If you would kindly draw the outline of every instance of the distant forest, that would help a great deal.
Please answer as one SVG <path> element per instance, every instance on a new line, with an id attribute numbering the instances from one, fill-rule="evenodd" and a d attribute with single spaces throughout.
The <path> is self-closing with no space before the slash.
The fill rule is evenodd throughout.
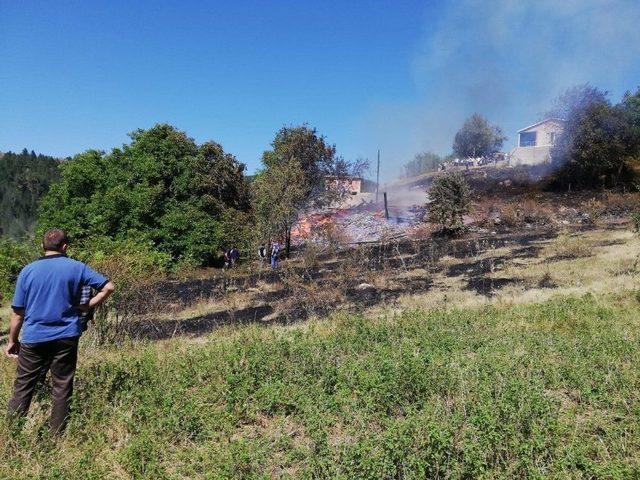
<path id="1" fill-rule="evenodd" d="M 25 148 L 21 153 L 8 152 L 0 155 L 0 237 L 22 238 L 32 232 L 36 223 L 39 200 L 48 191 L 50 184 L 59 178 L 59 159 L 29 151 Z"/>

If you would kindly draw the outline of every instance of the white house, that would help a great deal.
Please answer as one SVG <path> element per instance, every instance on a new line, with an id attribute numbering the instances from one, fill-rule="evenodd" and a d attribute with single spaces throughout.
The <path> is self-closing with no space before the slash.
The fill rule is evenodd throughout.
<path id="1" fill-rule="evenodd" d="M 550 158 L 551 149 L 558 137 L 562 133 L 564 126 L 564 121 L 559 119 L 549 118 L 529 126 L 518 131 L 518 143 L 516 147 L 510 154 L 511 165 L 534 165 L 549 162 Z"/>

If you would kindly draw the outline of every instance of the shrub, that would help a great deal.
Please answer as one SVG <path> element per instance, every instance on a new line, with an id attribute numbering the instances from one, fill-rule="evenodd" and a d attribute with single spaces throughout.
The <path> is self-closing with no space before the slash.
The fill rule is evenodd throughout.
<path id="1" fill-rule="evenodd" d="M 557 259 L 570 259 L 574 258 L 587 257 L 591 255 L 594 248 L 582 238 L 577 236 L 572 236 L 565 234 L 560 234 L 554 241 L 550 243 L 546 250 L 546 254 L 550 257 Z"/>
<path id="2" fill-rule="evenodd" d="M 443 232 L 455 233 L 463 229 L 463 216 L 471 211 L 471 192 L 467 182 L 462 173 L 458 172 L 449 172 L 436 177 L 433 184 L 428 191 L 431 202 L 428 206 L 429 218 L 432 222 L 438 224 Z"/>
<path id="3" fill-rule="evenodd" d="M 534 199 L 521 199 L 516 202 L 511 202 L 504 205 L 500 210 L 500 215 L 502 220 L 506 225 L 515 226 L 521 225 L 525 223 L 537 225 L 545 225 L 551 222 L 552 215 L 552 211 L 549 206 L 542 203 Z"/>
<path id="4" fill-rule="evenodd" d="M 132 240 L 116 241 L 102 238 L 79 246 L 73 252 L 76 258 L 83 260 L 115 283 L 116 291 L 104 306 L 97 310 L 89 332 L 94 343 L 101 344 L 119 342 L 132 330 L 132 322 L 135 315 L 157 312 L 162 302 L 156 285 L 168 272 L 172 261 L 170 255 L 156 251 L 151 244 L 138 242 Z"/>
<path id="5" fill-rule="evenodd" d="M 21 269 L 38 256 L 38 252 L 35 246 L 29 243 L 16 241 L 9 239 L 0 240 L 0 305 L 4 305 L 12 298 L 15 281 Z"/>
<path id="6" fill-rule="evenodd" d="M 157 311 L 161 303 L 155 284 L 165 276 L 172 264 L 170 255 L 154 250 L 152 245 L 131 240 L 117 241 L 105 238 L 99 238 L 77 244 L 71 244 L 69 253 L 72 257 L 87 263 L 114 282 L 117 286 L 116 292 L 110 300 L 96 312 L 91 329 L 91 335 L 96 343 L 109 343 L 122 338 L 127 331 L 134 314 Z M 35 244 L 5 239 L 0 241 L 0 305 L 6 304 L 11 300 L 16 279 L 22 268 L 40 255 L 40 250 Z"/>

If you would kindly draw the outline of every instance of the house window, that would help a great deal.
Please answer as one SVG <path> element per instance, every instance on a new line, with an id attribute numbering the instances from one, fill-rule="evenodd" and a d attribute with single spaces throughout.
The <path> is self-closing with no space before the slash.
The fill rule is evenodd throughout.
<path id="1" fill-rule="evenodd" d="M 534 131 L 532 132 L 524 132 L 520 133 L 520 147 L 527 147 L 536 146 L 536 132 Z"/>
<path id="2" fill-rule="evenodd" d="M 556 133 L 554 132 L 550 132 L 549 135 L 549 142 L 551 145 L 555 144 L 556 137 Z"/>

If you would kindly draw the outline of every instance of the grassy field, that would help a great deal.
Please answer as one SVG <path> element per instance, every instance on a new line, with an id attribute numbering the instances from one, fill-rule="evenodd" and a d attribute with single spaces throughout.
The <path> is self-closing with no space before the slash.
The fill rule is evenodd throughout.
<path id="1" fill-rule="evenodd" d="M 65 436 L 54 443 L 45 431 L 48 395 L 40 393 L 24 428 L 19 432 L 0 420 L 0 478 L 133 478 L 631 478 L 640 476 L 640 303 L 634 291 L 615 294 L 559 297 L 540 303 L 426 311 L 419 310 L 371 317 L 337 316 L 292 327 L 246 327 L 221 330 L 196 342 L 177 339 L 151 344 L 129 344 L 120 348 L 84 349 L 78 373 L 73 417 Z M 15 367 L 7 360 L 0 361 L 0 403 L 6 404 Z"/>

